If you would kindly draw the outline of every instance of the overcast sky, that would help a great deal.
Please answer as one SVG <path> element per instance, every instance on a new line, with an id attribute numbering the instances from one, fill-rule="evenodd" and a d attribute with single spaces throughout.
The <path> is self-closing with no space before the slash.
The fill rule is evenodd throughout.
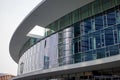
<path id="1" fill-rule="evenodd" d="M 43 0 L 0 0 L 0 73 L 8 73 L 16 75 L 17 73 L 17 65 L 10 56 L 9 51 L 9 43 L 12 36 L 15 30 L 20 23 L 31 10 L 39 3 L 41 3 L 39 2 Z"/>

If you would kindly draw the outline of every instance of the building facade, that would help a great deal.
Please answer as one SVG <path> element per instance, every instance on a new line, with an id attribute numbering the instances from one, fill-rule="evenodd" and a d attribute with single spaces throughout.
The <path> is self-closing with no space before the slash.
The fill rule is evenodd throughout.
<path id="1" fill-rule="evenodd" d="M 120 0 L 46 0 L 39 4 L 25 19 L 19 26 L 15 32 L 11 40 L 10 45 L 10 52 L 11 56 L 18 64 L 18 76 L 13 79 L 14 80 L 120 80 Z M 27 37 L 26 35 L 36 24 L 45 28 L 45 34 L 44 38 L 40 39 Z"/>

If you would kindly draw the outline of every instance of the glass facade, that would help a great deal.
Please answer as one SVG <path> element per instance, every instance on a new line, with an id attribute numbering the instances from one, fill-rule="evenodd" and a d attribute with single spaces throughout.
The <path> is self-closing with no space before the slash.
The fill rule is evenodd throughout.
<path id="1" fill-rule="evenodd" d="M 81 17 L 77 14 L 81 13 L 78 10 L 85 12 L 84 11 L 79 9 L 74 11 L 74 15 L 71 13 L 67 16 L 63 18 L 60 19 L 64 21 L 58 22 L 53 23 L 55 24 L 51 24 L 51 32 L 48 31 L 50 30 L 47 30 L 46 35 L 49 33 L 57 31 L 60 27 L 61 30 L 43 39 L 34 45 L 32 46 L 26 51 L 24 53 L 20 58 L 19 63 L 18 73 L 19 75 L 22 74 L 37 70 L 41 70 L 46 69 L 57 67 L 69 64 L 81 63 L 81 62 L 99 59 L 116 55 L 120 53 L 120 10 L 119 6 L 113 7 L 108 6 L 113 4 L 111 3 L 106 4 L 106 8 L 105 9 L 105 5 L 102 5 L 103 12 L 100 7 L 98 9 L 99 5 L 96 10 L 96 8 L 92 5 L 95 5 L 98 4 L 96 0 L 95 0 L 94 4 L 92 3 L 89 4 L 85 10 L 89 9 L 91 5 L 94 7 L 91 8 L 93 9 L 95 8 L 95 10 L 86 12 L 86 14 L 80 14 L 83 16 Z M 59 27 L 59 28 L 57 28 L 53 26 L 57 25 L 60 24 Z M 101 3 L 104 1 L 102 0 L 97 0 Z M 64 28 L 65 25 L 68 28 Z M 94 15 L 93 16 L 93 12 L 94 12 Z M 116 4 L 116 3 L 117 2 L 113 3 Z M 110 0 L 113 1 L 115 0 Z"/>

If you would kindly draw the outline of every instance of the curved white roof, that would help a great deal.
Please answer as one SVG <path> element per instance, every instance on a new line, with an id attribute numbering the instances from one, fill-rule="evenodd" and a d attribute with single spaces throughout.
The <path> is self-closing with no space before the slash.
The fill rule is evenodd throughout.
<path id="1" fill-rule="evenodd" d="M 10 42 L 10 44 L 9 48 L 11 57 L 15 60 L 14 61 L 18 63 L 19 59 L 19 54 L 20 50 L 25 43 L 29 38 L 25 35 L 36 25 L 40 25 L 39 26 L 45 27 L 56 20 L 65 15 L 76 9 L 81 7 L 95 0 L 45 0 L 37 6 L 23 21 L 18 27 L 14 33 Z"/>

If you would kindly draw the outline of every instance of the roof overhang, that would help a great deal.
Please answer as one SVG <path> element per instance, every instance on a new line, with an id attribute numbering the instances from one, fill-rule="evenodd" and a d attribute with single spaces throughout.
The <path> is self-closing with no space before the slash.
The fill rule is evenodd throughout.
<path id="1" fill-rule="evenodd" d="M 95 0 L 43 0 L 43 2 L 41 3 L 35 8 L 30 13 L 22 22 L 18 27 L 14 33 L 10 42 L 9 51 L 10 49 L 10 54 L 14 61 L 18 63 L 19 59 L 19 54 L 20 50 L 25 43 L 25 42 L 30 38 L 25 35 L 36 25 L 40 25 L 39 26 L 45 27 L 56 20 L 65 15 L 76 9 L 81 7 Z"/>

